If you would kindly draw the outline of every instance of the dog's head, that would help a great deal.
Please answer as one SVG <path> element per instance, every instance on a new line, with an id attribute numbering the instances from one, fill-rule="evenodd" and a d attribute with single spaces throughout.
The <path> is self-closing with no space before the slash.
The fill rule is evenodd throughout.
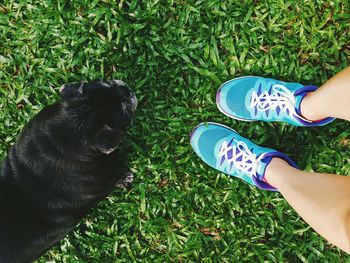
<path id="1" fill-rule="evenodd" d="M 131 126 L 133 117 L 137 106 L 137 100 L 133 91 L 127 87 L 125 83 L 119 80 L 106 81 L 108 82 L 96 81 L 87 83 L 69 84 L 63 86 L 60 91 L 62 103 L 66 114 L 73 119 L 80 136 L 82 136 L 86 145 L 93 150 L 103 153 L 108 154 L 117 148 L 120 141 L 127 128 Z"/>

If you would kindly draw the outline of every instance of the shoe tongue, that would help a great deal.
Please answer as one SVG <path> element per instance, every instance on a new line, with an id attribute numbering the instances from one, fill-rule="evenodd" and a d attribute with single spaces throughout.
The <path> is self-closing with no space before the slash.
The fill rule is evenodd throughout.
<path id="1" fill-rule="evenodd" d="M 271 161 L 273 156 L 272 157 L 269 153 L 268 155 L 265 154 L 260 161 L 260 163 L 257 169 L 257 174 L 256 174 L 259 180 L 262 180 L 261 176 L 262 177 L 263 177 L 265 173 L 265 170 L 267 166 Z"/>
<path id="2" fill-rule="evenodd" d="M 274 156 L 274 153 L 272 152 L 264 155 L 260 161 L 260 163 L 257 169 L 256 178 L 254 176 L 255 182 L 255 183 L 259 188 L 272 191 L 278 191 L 277 189 L 269 184 L 264 180 L 265 172 L 267 166 L 271 161 Z"/>
<path id="3" fill-rule="evenodd" d="M 294 105 L 296 112 L 299 116 L 302 116 L 301 111 L 301 103 L 304 98 L 306 94 L 307 93 L 302 93 L 295 96 L 295 105 Z"/>

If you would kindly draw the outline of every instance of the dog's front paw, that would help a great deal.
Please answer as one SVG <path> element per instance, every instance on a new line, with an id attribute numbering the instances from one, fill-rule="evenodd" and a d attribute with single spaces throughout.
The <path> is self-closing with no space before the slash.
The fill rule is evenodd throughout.
<path id="1" fill-rule="evenodd" d="M 134 176 L 132 172 L 131 171 L 127 171 L 125 175 L 125 178 L 118 181 L 115 186 L 118 188 L 129 188 L 131 185 L 134 179 Z"/>

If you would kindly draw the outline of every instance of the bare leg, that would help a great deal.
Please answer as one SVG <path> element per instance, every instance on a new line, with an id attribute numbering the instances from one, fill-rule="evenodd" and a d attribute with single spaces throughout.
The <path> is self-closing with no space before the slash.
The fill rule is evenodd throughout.
<path id="1" fill-rule="evenodd" d="M 266 171 L 265 178 L 271 185 L 277 188 L 287 201 L 312 228 L 329 241 L 348 253 L 350 253 L 350 177 L 329 174 L 313 173 L 301 171 L 290 166 L 284 161 L 275 157 L 268 166 Z M 308 95 L 302 102 L 301 109 L 304 116 L 311 120 L 316 120 L 328 117 L 332 117 L 350 120 L 350 67 L 348 67 L 327 82 L 316 91 Z"/>
<path id="2" fill-rule="evenodd" d="M 271 161 L 267 168 L 265 178 L 270 184 L 277 188 L 287 201 L 304 220 L 317 232 L 329 241 L 348 253 L 350 252 L 350 177 L 328 174 L 304 172 L 290 166 L 283 160 L 276 158 Z"/>
<path id="3" fill-rule="evenodd" d="M 317 90 L 304 98 L 301 104 L 301 111 L 304 117 L 310 120 L 317 120 L 322 119 L 328 117 L 334 117 L 350 121 L 350 66 L 339 73 L 328 81 Z"/>

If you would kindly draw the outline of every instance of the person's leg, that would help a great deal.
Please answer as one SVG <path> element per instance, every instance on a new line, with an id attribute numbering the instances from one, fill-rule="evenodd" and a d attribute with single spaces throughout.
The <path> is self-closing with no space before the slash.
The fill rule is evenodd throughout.
<path id="1" fill-rule="evenodd" d="M 277 188 L 287 201 L 304 220 L 317 232 L 329 241 L 346 252 L 350 254 L 350 177 L 328 174 L 304 172 L 294 168 L 289 165 L 284 161 L 275 157 L 267 167 L 265 177 L 268 183 Z"/>
<path id="2" fill-rule="evenodd" d="M 209 165 L 214 168 L 233 176 L 239 177 L 248 183 L 266 190 L 279 190 L 289 203 L 311 227 L 331 242 L 350 254 L 350 177 L 327 174 L 304 172 L 292 167 L 294 163 L 282 154 L 270 149 L 257 146 L 228 127 L 213 123 L 198 125 L 191 134 L 191 145 L 200 158 Z M 348 101 L 350 93 L 350 67 L 340 73 L 314 92 L 306 96 L 301 102 L 301 113 L 310 120 L 317 120 L 329 117 L 342 118 L 350 121 L 350 105 Z M 222 86 L 219 90 L 217 98 L 218 106 L 227 102 L 232 86 L 228 86 L 227 92 L 222 92 Z M 274 98 L 270 98 L 272 102 L 278 101 L 289 102 L 281 99 L 283 92 L 279 91 Z M 297 106 L 280 104 L 274 108 L 278 116 L 284 106 Z M 256 77 L 250 77 L 245 81 L 266 81 L 266 79 L 256 79 Z M 283 87 L 286 98 L 290 98 L 290 91 Z M 288 119 L 290 123 L 302 126 L 306 126 Z M 271 96 L 270 91 L 265 90 L 265 96 Z M 267 160 L 267 156 L 274 156 L 271 161 Z M 261 92 L 260 85 L 256 92 Z M 290 165 L 280 158 L 286 159 Z M 266 172 L 258 173 L 258 170 Z M 232 117 L 235 115 L 226 114 Z M 241 108 L 242 103 L 238 103 Z M 270 185 L 266 184 L 266 180 Z"/>
<path id="3" fill-rule="evenodd" d="M 328 117 L 333 117 L 348 120 L 350 121 L 350 67 L 348 67 L 329 80 L 327 82 L 314 92 L 311 93 L 304 98 L 301 104 L 301 111 L 304 117 L 310 120 L 319 120 Z"/>
<path id="4" fill-rule="evenodd" d="M 350 253 L 350 177 L 328 174 L 304 172 L 290 166 L 284 161 L 280 159 L 274 158 L 266 169 L 265 178 L 271 185 L 277 188 L 287 201 L 309 225 L 330 242 L 336 245 L 348 253 Z M 316 120 L 328 117 L 332 117 L 344 119 L 350 121 L 350 66 L 332 78 L 323 85 L 317 90 L 304 98 L 301 105 L 303 116 L 311 120 Z"/>

